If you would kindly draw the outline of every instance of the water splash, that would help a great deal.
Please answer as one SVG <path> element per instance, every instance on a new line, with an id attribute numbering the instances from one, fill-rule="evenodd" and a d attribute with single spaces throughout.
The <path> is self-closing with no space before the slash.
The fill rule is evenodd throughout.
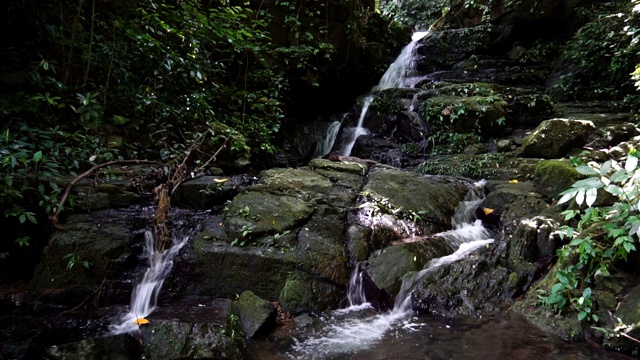
<path id="1" fill-rule="evenodd" d="M 322 329 L 311 337 L 301 341 L 296 340 L 289 355 L 293 358 L 318 359 L 328 358 L 337 354 L 353 353 L 368 349 L 381 340 L 384 335 L 396 330 L 414 331 L 423 324 L 416 323 L 411 317 L 411 293 L 427 274 L 437 268 L 463 259 L 476 250 L 494 242 L 490 234 L 482 225 L 481 221 L 477 220 L 472 223 L 473 215 L 472 211 L 478 204 L 482 192 L 478 191 L 485 183 L 476 183 L 469 191 L 468 200 L 460 203 L 451 222 L 456 224 L 454 229 L 434 235 L 443 238 L 457 250 L 449 255 L 433 259 L 427 263 L 423 270 L 408 274 L 404 277 L 401 288 L 395 300 L 394 308 L 389 312 L 372 316 L 367 314 L 372 308 L 366 300 L 362 286 L 362 273 L 359 265 L 355 267 L 349 283 L 348 296 L 350 307 L 333 312 L 334 316 L 324 320 L 324 325 Z M 367 316 L 357 316 L 363 313 Z"/>
<path id="2" fill-rule="evenodd" d="M 322 138 L 323 137 L 317 137 L 316 140 L 318 142 L 316 150 L 313 156 L 315 158 L 322 157 L 329 153 L 334 144 L 336 138 L 340 129 L 342 122 L 340 121 L 334 121 L 329 124 L 326 130 L 326 136 Z M 343 117 L 343 120 L 346 115 L 346 113 Z"/>
<path id="3" fill-rule="evenodd" d="M 349 283 L 347 296 L 349 303 L 350 307 L 360 305 L 366 303 L 366 297 L 364 292 L 363 281 L 363 273 L 360 262 L 358 263 L 352 272 Z"/>
<path id="4" fill-rule="evenodd" d="M 135 288 L 132 293 L 129 312 L 120 318 L 119 324 L 110 325 L 110 329 L 111 333 L 116 334 L 134 332 L 138 330 L 137 319 L 146 317 L 156 309 L 157 299 L 165 279 L 167 278 L 173 266 L 173 260 L 180 250 L 188 240 L 188 236 L 183 236 L 178 240 L 174 239 L 172 246 L 164 251 L 156 251 L 155 246 L 155 241 L 152 231 L 145 232 L 144 255 L 149 261 L 149 266 L 140 282 Z"/>

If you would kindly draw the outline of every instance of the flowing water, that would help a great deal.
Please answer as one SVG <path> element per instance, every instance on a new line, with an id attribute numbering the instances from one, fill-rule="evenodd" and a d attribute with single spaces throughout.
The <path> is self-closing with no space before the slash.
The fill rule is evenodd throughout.
<path id="1" fill-rule="evenodd" d="M 401 88 L 407 86 L 407 79 L 416 76 L 415 52 L 417 47 L 418 41 L 428 34 L 428 32 L 415 32 L 412 37 L 412 41 L 404 47 L 400 54 L 383 75 L 378 84 L 372 88 L 372 91 L 380 91 L 391 88 Z M 369 130 L 364 127 L 364 122 L 369 106 L 373 101 L 375 97 L 372 95 L 367 95 L 364 100 L 358 122 L 356 127 L 346 131 L 344 144 L 340 150 L 341 155 L 348 156 L 350 155 L 356 140 L 359 136 L 369 134 Z M 328 136 L 336 136 L 329 133 Z"/>
<path id="2" fill-rule="evenodd" d="M 471 200 L 460 203 L 452 220 L 454 229 L 436 235 L 446 240 L 456 251 L 449 255 L 431 260 L 421 271 L 408 274 L 404 277 L 401 289 L 396 297 L 394 308 L 386 313 L 373 313 L 370 304 L 366 302 L 365 294 L 362 288 L 362 272 L 360 266 L 356 266 L 351 277 L 348 292 L 349 307 L 335 312 L 323 320 L 324 324 L 318 331 L 302 340 L 295 340 L 289 354 L 292 358 L 319 359 L 331 358 L 343 354 L 354 354 L 374 347 L 387 333 L 413 330 L 425 325 L 412 319 L 411 304 L 411 293 L 427 273 L 441 266 L 463 259 L 476 250 L 493 242 L 491 235 L 482 225 L 480 221 L 471 222 L 473 211 L 480 201 L 472 187 L 470 192 Z M 478 183 L 476 187 L 484 184 Z"/>
<path id="3" fill-rule="evenodd" d="M 153 312 L 156 308 L 159 293 L 165 280 L 171 271 L 173 264 L 173 260 L 180 250 L 188 240 L 188 236 L 174 237 L 173 242 L 170 248 L 162 251 L 157 251 L 155 247 L 155 241 L 152 231 L 145 232 L 144 255 L 148 260 L 149 266 L 145 272 L 143 278 L 134 289 L 132 293 L 129 311 L 119 319 L 117 324 L 111 325 L 110 329 L 113 334 L 118 334 L 137 331 L 139 326 L 136 321 L 138 318 L 144 318 Z"/>

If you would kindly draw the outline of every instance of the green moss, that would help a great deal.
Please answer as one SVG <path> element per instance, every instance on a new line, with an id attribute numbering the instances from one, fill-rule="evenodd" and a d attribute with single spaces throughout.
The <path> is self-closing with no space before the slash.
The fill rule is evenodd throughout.
<path id="1" fill-rule="evenodd" d="M 549 196 L 556 196 L 561 192 L 571 187 L 571 185 L 582 177 L 568 162 L 559 160 L 546 160 L 541 162 L 535 167 L 534 174 L 534 184 L 542 194 Z"/>

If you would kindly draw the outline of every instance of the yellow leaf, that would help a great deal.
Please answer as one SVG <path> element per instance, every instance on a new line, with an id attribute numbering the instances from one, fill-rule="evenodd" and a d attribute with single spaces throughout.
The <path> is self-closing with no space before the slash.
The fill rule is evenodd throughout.
<path id="1" fill-rule="evenodd" d="M 145 318 L 137 318 L 134 322 L 138 325 L 149 324 L 149 320 L 148 320 Z"/>
<path id="2" fill-rule="evenodd" d="M 229 179 L 220 179 L 216 178 L 212 180 L 216 183 L 223 183 L 227 181 Z"/>
<path id="3" fill-rule="evenodd" d="M 483 210 L 486 216 L 487 215 L 488 215 L 494 212 L 494 209 L 488 208 L 483 208 Z"/>
<path id="4" fill-rule="evenodd" d="M 516 179 L 512 179 L 514 180 L 510 180 L 509 183 L 514 183 L 512 184 L 518 183 L 518 180 Z"/>

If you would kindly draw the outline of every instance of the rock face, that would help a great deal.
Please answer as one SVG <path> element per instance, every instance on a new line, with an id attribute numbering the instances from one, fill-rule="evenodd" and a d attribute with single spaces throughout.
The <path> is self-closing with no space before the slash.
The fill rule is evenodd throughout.
<path id="1" fill-rule="evenodd" d="M 521 154 L 525 157 L 537 157 L 549 159 L 560 158 L 573 148 L 579 148 L 585 145 L 589 136 L 595 129 L 594 124 L 590 121 L 562 119 L 557 118 L 544 121 L 528 136 L 523 145 Z"/>

